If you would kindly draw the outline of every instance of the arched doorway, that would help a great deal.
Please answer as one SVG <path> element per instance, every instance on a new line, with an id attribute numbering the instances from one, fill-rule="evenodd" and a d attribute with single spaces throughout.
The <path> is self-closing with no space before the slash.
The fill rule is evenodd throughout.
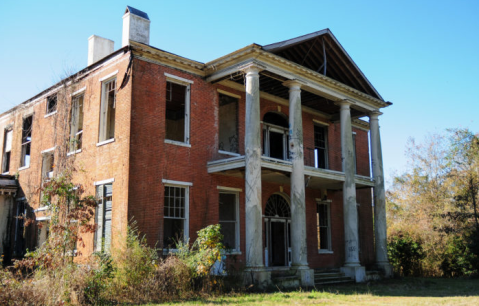
<path id="1" fill-rule="evenodd" d="M 291 266 L 290 232 L 291 213 L 289 199 L 285 194 L 276 193 L 271 195 L 266 204 L 264 215 L 265 231 L 265 262 L 266 266 Z"/>
<path id="2" fill-rule="evenodd" d="M 277 159 L 286 160 L 288 159 L 288 127 L 289 125 L 287 117 L 285 115 L 273 112 L 269 112 L 264 115 L 263 120 L 263 154 L 266 156 Z"/>

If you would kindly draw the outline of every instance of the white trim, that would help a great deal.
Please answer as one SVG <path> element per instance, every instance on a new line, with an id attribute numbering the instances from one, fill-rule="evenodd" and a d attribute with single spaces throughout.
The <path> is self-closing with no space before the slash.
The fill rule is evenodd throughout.
<path id="1" fill-rule="evenodd" d="M 222 150 L 218 150 L 218 153 L 226 155 L 234 156 L 238 157 L 242 155 L 238 153 L 236 153 L 230 152 Z"/>
<path id="2" fill-rule="evenodd" d="M 221 186 L 217 186 L 217 189 L 221 191 L 239 192 L 240 192 L 244 191 L 240 188 L 230 187 Z"/>
<path id="3" fill-rule="evenodd" d="M 194 84 L 194 81 L 189 80 L 175 75 L 170 74 L 165 72 L 164 74 L 167 78 L 167 79 L 177 83 L 179 82 L 184 83 L 190 84 Z"/>
<path id="4" fill-rule="evenodd" d="M 109 178 L 111 179 L 101 180 L 103 181 L 98 181 L 94 182 L 94 186 L 102 185 L 112 183 L 116 180 L 113 178 Z"/>
<path id="5" fill-rule="evenodd" d="M 99 79 L 99 82 L 102 82 L 111 78 L 117 75 L 119 71 L 117 70 Z"/>
<path id="6" fill-rule="evenodd" d="M 217 91 L 218 93 L 226 95 L 234 98 L 241 99 L 241 96 L 224 90 L 218 88 Z"/>
<path id="7" fill-rule="evenodd" d="M 328 250 L 318 249 L 318 254 L 333 254 L 335 253 L 331 250 Z"/>
<path id="8" fill-rule="evenodd" d="M 115 141 L 115 138 L 113 138 L 97 143 L 96 145 L 97 147 L 108 144 L 109 143 L 111 143 Z"/>
<path id="9" fill-rule="evenodd" d="M 30 168 L 30 165 L 26 166 L 25 166 L 18 168 L 18 171 L 24 170 Z"/>
<path id="10" fill-rule="evenodd" d="M 86 86 L 76 91 L 69 95 L 72 97 L 73 97 L 82 93 L 86 91 Z"/>
<path id="11" fill-rule="evenodd" d="M 42 221 L 51 220 L 51 216 L 42 216 L 44 217 L 40 217 L 36 218 L 36 221 Z"/>
<path id="12" fill-rule="evenodd" d="M 53 147 L 42 151 L 41 150 L 41 154 L 49 153 L 55 150 L 56 146 Z"/>
<path id="13" fill-rule="evenodd" d="M 1 174 L 3 175 L 9 175 L 10 172 L 8 171 L 3 173 Z"/>
<path id="14" fill-rule="evenodd" d="M 57 110 L 54 111 L 45 115 L 44 114 L 44 118 L 50 117 L 51 116 L 57 113 Z"/>
<path id="15" fill-rule="evenodd" d="M 50 206 L 44 206 L 39 208 L 35 210 L 34 211 L 34 212 L 38 212 L 43 211 L 50 209 Z"/>
<path id="16" fill-rule="evenodd" d="M 330 125 L 330 124 L 323 121 L 318 120 L 316 119 L 312 119 L 313 122 L 320 125 L 325 126 L 326 126 L 326 127 Z"/>
<path id="17" fill-rule="evenodd" d="M 166 185 L 175 186 L 182 186 L 180 187 L 189 186 L 193 186 L 193 183 L 189 182 L 176 181 L 174 180 L 162 179 L 162 183 Z"/>
<path id="18" fill-rule="evenodd" d="M 69 156 L 77 154 L 82 152 L 82 149 L 80 149 L 75 151 L 69 152 L 68 151 L 67 156 Z"/>
<path id="19" fill-rule="evenodd" d="M 191 144 L 183 142 L 172 140 L 166 139 L 165 138 L 164 143 L 175 145 L 186 147 L 187 147 L 191 148 Z"/>

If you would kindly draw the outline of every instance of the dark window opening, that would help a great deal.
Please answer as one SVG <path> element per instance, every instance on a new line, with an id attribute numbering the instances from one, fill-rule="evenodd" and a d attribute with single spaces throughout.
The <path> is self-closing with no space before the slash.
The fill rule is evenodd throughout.
<path id="1" fill-rule="evenodd" d="M 219 94 L 219 150 L 221 150 L 235 153 L 239 153 L 238 136 L 238 99 L 224 94 Z"/>
<path id="2" fill-rule="evenodd" d="M 277 159 L 286 160 L 289 158 L 288 137 L 288 121 L 286 117 L 280 114 L 269 112 L 264 115 L 263 122 L 263 154 L 269 157 Z"/>
<path id="3" fill-rule="evenodd" d="M 56 111 L 57 109 L 57 96 L 55 95 L 47 98 L 47 107 L 46 114 L 50 114 Z"/>
<path id="4" fill-rule="evenodd" d="M 171 82 L 167 82 L 166 95 L 166 139 L 182 142 L 188 142 L 185 138 L 185 126 L 186 108 L 187 86 L 182 85 Z"/>
<path id="5" fill-rule="evenodd" d="M 100 115 L 100 131 L 99 140 L 100 142 L 115 138 L 114 137 L 115 133 L 115 120 L 116 98 L 116 78 L 103 83 L 102 92 L 102 97 Z"/>
<path id="6" fill-rule="evenodd" d="M 327 169 L 328 167 L 327 141 L 327 128 L 325 127 L 314 125 L 314 143 L 315 149 L 314 148 L 315 168 Z"/>
<path id="7" fill-rule="evenodd" d="M 165 186 L 164 203 L 164 221 L 163 244 L 163 248 L 176 248 L 176 243 L 183 240 L 186 217 L 185 207 L 186 201 L 186 188 L 182 187 Z"/>
<path id="8" fill-rule="evenodd" d="M 4 143 L 2 167 L 2 173 L 8 173 L 10 168 L 10 159 L 11 155 L 12 141 L 13 131 L 11 130 L 5 130 L 4 137 Z"/>
<path id="9" fill-rule="evenodd" d="M 330 227 L 329 204 L 317 203 L 317 231 L 318 249 L 323 250 L 331 250 Z"/>
<path id="10" fill-rule="evenodd" d="M 70 149 L 69 147 L 70 152 L 74 152 L 78 150 L 81 150 L 82 146 L 83 122 L 83 104 L 84 96 L 82 95 L 74 98 L 72 102 L 71 118 L 70 127 Z"/>
<path id="11" fill-rule="evenodd" d="M 21 158 L 20 167 L 28 167 L 30 164 L 30 157 L 32 129 L 33 116 L 30 116 L 23 119 L 22 132 L 22 145 Z"/>
<path id="12" fill-rule="evenodd" d="M 237 233 L 238 229 L 237 222 L 237 194 L 233 193 L 219 193 L 219 223 L 221 226 L 221 232 L 224 236 L 223 243 L 226 249 L 234 250 L 237 249 Z"/>

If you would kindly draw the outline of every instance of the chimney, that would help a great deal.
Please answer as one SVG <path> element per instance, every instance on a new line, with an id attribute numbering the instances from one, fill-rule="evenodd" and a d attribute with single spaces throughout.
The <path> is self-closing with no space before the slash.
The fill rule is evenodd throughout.
<path id="1" fill-rule="evenodd" d="M 94 63 L 110 54 L 114 52 L 114 41 L 94 35 L 91 35 L 88 40 L 88 66 Z"/>
<path id="2" fill-rule="evenodd" d="M 122 43 L 122 47 L 129 45 L 129 40 L 131 40 L 149 45 L 150 27 L 150 21 L 148 16 L 146 13 L 134 8 L 127 6 L 125 13 L 123 16 L 123 26 Z"/>

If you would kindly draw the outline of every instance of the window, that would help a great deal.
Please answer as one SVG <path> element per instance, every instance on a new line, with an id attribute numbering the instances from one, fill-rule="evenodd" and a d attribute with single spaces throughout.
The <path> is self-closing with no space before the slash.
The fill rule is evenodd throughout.
<path id="1" fill-rule="evenodd" d="M 37 247 L 41 247 L 48 239 L 50 232 L 49 234 L 50 221 L 48 220 L 44 220 L 46 221 L 42 221 L 38 222 L 37 229 Z"/>
<path id="2" fill-rule="evenodd" d="M 50 151 L 42 154 L 42 178 L 46 180 L 53 178 L 54 162 L 54 151 Z"/>
<path id="3" fill-rule="evenodd" d="M 328 169 L 328 163 L 327 140 L 327 128 L 322 126 L 314 125 L 314 152 L 315 168 Z"/>
<path id="4" fill-rule="evenodd" d="M 98 252 L 108 252 L 111 246 L 112 230 L 112 184 L 102 184 L 96 186 L 96 192 L 97 196 L 98 204 L 96 211 L 95 221 L 97 225 L 97 229 L 95 235 L 95 250 Z"/>
<path id="5" fill-rule="evenodd" d="M 75 152 L 82 149 L 82 145 L 83 123 L 83 105 L 84 95 L 80 95 L 73 98 L 72 103 L 71 117 L 70 130 L 70 143 L 69 152 Z"/>
<path id="6" fill-rule="evenodd" d="M 165 185 L 164 196 L 164 220 L 163 243 L 163 248 L 176 248 L 175 243 L 179 241 L 187 241 L 188 235 L 188 229 L 189 187 Z"/>
<path id="7" fill-rule="evenodd" d="M 263 154 L 266 156 L 277 159 L 286 160 L 289 158 L 288 138 L 288 128 L 289 124 L 287 118 L 281 114 L 269 112 L 264 115 L 263 122 Z"/>
<path id="8" fill-rule="evenodd" d="M 99 138 L 99 142 L 108 141 L 106 140 L 114 139 L 115 129 L 115 119 L 116 97 L 116 78 L 114 78 L 109 80 L 102 83 L 102 91 L 101 102 L 100 117 Z"/>
<path id="9" fill-rule="evenodd" d="M 30 116 L 23 119 L 22 130 L 22 144 L 20 167 L 28 167 L 30 164 L 31 139 L 32 133 L 32 122 L 33 116 Z"/>
<path id="10" fill-rule="evenodd" d="M 219 94 L 219 150 L 235 153 L 239 153 L 238 138 L 238 100 L 237 98 L 222 94 Z"/>
<path id="11" fill-rule="evenodd" d="M 219 223 L 221 226 L 221 232 L 224 236 L 223 243 L 226 249 L 233 251 L 240 251 L 239 242 L 239 199 L 238 193 L 234 192 L 219 192 Z"/>
<path id="12" fill-rule="evenodd" d="M 6 129 L 4 135 L 4 141 L 3 154 L 2 169 L 2 173 L 8 173 L 10 168 L 10 162 L 12 143 L 12 137 L 13 133 L 12 129 Z"/>
<path id="13" fill-rule="evenodd" d="M 46 113 L 47 115 L 56 112 L 57 108 L 57 97 L 58 96 L 54 95 L 47 98 Z"/>
<path id="14" fill-rule="evenodd" d="M 178 83 L 170 81 L 167 81 L 166 86 L 166 108 L 165 112 L 166 120 L 166 134 L 165 138 L 168 140 L 186 143 L 189 143 L 189 124 L 190 84 L 186 83 Z"/>
<path id="15" fill-rule="evenodd" d="M 320 252 L 331 252 L 331 238 L 330 215 L 330 202 L 323 201 L 317 203 L 317 228 L 318 250 Z"/>
<path id="16" fill-rule="evenodd" d="M 353 132 L 352 137 L 353 150 L 353 154 L 354 164 L 355 174 L 357 174 L 357 163 L 356 140 L 356 132 Z"/>

